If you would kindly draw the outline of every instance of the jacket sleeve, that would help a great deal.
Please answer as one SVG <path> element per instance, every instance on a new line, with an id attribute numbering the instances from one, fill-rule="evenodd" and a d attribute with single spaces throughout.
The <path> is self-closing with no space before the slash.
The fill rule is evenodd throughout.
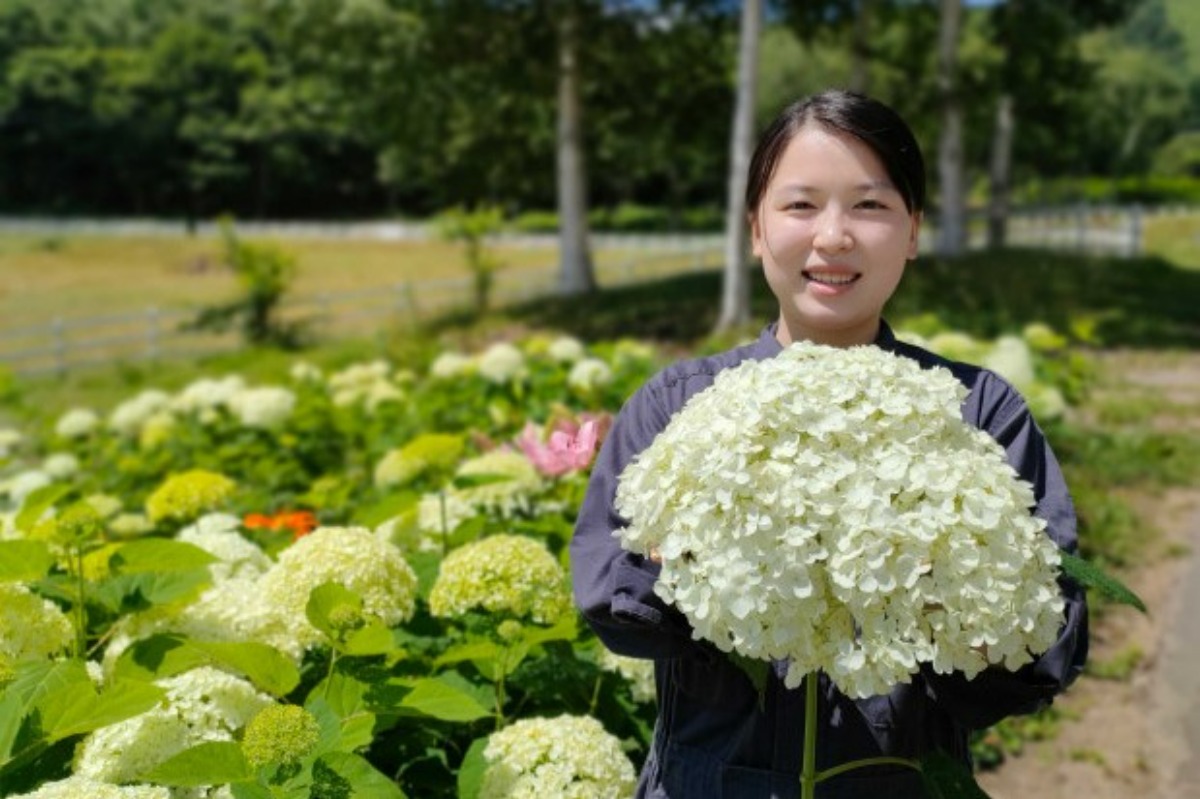
<path id="1" fill-rule="evenodd" d="M 648 658 L 669 658 L 704 650 L 692 637 L 690 625 L 677 609 L 668 605 L 653 592 L 660 566 L 622 548 L 613 533 L 628 524 L 615 510 L 614 503 L 619 475 L 632 458 L 650 444 L 672 416 L 651 381 L 632 396 L 619 413 L 598 454 L 570 544 L 571 570 L 575 600 L 588 624 L 611 651 L 630 656 Z"/>
<path id="2" fill-rule="evenodd" d="M 969 681 L 960 673 L 940 675 L 927 668 L 923 673 L 934 700 L 967 728 L 984 728 L 1010 715 L 1030 713 L 1046 706 L 1082 672 L 1088 649 L 1088 615 L 1084 589 L 1073 581 L 1062 577 L 1059 582 L 1065 601 L 1064 617 L 1058 640 L 1045 653 L 1015 672 L 990 667 Z M 1077 550 L 1076 519 L 1073 505 L 1059 464 L 1022 397 L 1003 381 L 985 372 L 976 406 L 965 411 L 970 420 L 991 434 L 1007 451 L 1008 459 L 1019 475 L 1033 485 L 1036 501 L 1035 514 L 1047 521 L 1047 533 L 1061 548 L 1072 553 Z"/>

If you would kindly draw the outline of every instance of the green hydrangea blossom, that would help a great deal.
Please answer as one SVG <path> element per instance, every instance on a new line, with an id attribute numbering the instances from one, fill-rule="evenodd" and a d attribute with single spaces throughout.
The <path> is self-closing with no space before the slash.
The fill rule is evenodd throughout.
<path id="1" fill-rule="evenodd" d="M 530 620 L 542 624 L 553 624 L 571 609 L 571 601 L 566 586 L 564 573 L 558 562 L 542 544 L 524 536 L 502 534 L 492 536 L 456 549 L 443 560 L 429 598 L 430 609 L 433 615 L 444 618 L 454 617 L 470 611 L 481 611 L 505 617 Z"/>
<path id="2" fill-rule="evenodd" d="M 46 658 L 58 654 L 70 646 L 74 636 L 74 630 L 66 615 L 53 603 L 36 595 L 20 583 L 0 583 L 0 677 L 11 670 L 21 660 Z"/>
<path id="3" fill-rule="evenodd" d="M 388 452 L 375 468 L 374 477 L 375 486 L 383 488 L 407 485 L 432 470 L 449 470 L 463 454 L 464 440 L 458 435 L 432 433 L 420 435 L 401 448 Z"/>
<path id="4" fill-rule="evenodd" d="M 260 712 L 247 724 L 242 743 L 243 752 L 251 766 L 258 767 L 270 764 L 289 765 L 296 763 L 312 752 L 320 737 L 319 722 L 308 710 L 296 705 L 271 705 Z"/>
<path id="5" fill-rule="evenodd" d="M 205 512 L 215 510 L 228 499 L 236 488 L 236 482 L 218 473 L 200 469 L 194 469 L 183 473 L 170 476 L 152 492 L 146 501 L 146 512 L 151 521 L 156 523 L 166 520 L 189 521 Z"/>

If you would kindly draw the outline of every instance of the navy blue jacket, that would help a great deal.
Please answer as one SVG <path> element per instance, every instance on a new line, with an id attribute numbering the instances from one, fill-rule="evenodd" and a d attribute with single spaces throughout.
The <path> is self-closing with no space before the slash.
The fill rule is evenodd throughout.
<path id="1" fill-rule="evenodd" d="M 746 676 L 710 643 L 694 640 L 689 623 L 676 608 L 667 605 L 652 591 L 659 565 L 623 550 L 612 532 L 627 524 L 613 508 L 618 476 L 634 456 L 646 448 L 691 396 L 711 385 L 717 372 L 746 361 L 770 358 L 782 351 L 772 323 L 755 342 L 720 354 L 674 364 L 653 377 L 626 402 L 596 459 L 570 549 L 575 598 L 591 628 L 613 652 L 656 660 L 658 716 L 651 750 L 640 778 L 637 796 L 653 799 L 789 799 L 797 796 L 803 743 L 804 691 L 784 688 L 782 664 L 770 673 L 763 704 Z M 1056 645 L 1017 672 L 989 668 L 969 682 L 961 674 L 939 675 L 925 669 L 887 695 L 858 700 L 847 698 L 822 676 L 818 712 L 817 758 L 819 770 L 860 758 L 887 755 L 914 759 L 936 747 L 968 764 L 967 732 L 1045 706 L 1081 672 L 1087 651 L 1087 612 L 1083 591 L 1064 580 L 1064 623 Z M 1037 515 L 1048 522 L 1047 533 L 1066 551 L 1076 550 L 1075 514 L 1059 465 L 1019 393 L 993 372 L 945 359 L 896 339 L 884 323 L 874 344 L 927 367 L 945 366 L 970 390 L 962 409 L 963 419 L 999 440 L 1017 472 L 1034 485 Z M 820 782 L 816 796 L 824 799 L 927 799 L 916 772 L 903 766 L 871 766 Z"/>

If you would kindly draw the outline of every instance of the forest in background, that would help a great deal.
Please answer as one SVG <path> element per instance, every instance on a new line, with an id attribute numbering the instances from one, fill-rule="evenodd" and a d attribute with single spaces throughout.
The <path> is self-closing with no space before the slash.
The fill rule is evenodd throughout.
<path id="1" fill-rule="evenodd" d="M 202 5 L 179 0 L 0 0 L 0 213 L 208 218 L 225 211 L 242 218 L 422 217 L 453 205 L 499 205 L 511 216 L 554 209 L 559 17 L 569 5 L 579 29 L 578 66 L 588 201 L 593 208 L 652 207 L 664 211 L 672 228 L 719 226 L 727 177 L 730 122 L 736 91 L 738 4 L 722 0 L 571 0 L 213 0 Z M 1188 0 L 1010 0 L 966 9 L 958 49 L 968 183 L 976 197 L 985 190 L 998 99 L 1014 98 L 1012 180 L 1017 199 L 1032 203 L 1088 199 L 1194 200 L 1200 197 L 1200 16 Z M 768 4 L 760 51 L 756 117 L 760 127 L 787 100 L 828 85 L 856 85 L 894 105 L 913 122 L 932 164 L 940 117 L 936 69 L 939 4 L 928 0 L 790 0 Z"/>

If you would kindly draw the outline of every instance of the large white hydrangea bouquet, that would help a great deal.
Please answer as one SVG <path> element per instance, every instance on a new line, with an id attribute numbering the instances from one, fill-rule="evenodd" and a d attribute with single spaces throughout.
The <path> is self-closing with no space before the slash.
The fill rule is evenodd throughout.
<path id="1" fill-rule="evenodd" d="M 998 442 L 960 419 L 966 390 L 947 369 L 928 369 L 872 346 L 841 349 L 797 342 L 775 358 L 723 371 L 710 388 L 696 395 L 620 476 L 616 508 L 631 523 L 616 533 L 626 549 L 662 560 L 656 593 L 683 611 L 697 637 L 753 660 L 787 660 L 786 685 L 796 688 L 807 674 L 823 670 L 844 693 L 857 698 L 880 694 L 908 680 L 924 662 L 941 674 L 960 670 L 970 678 L 991 664 L 1015 670 L 1055 642 L 1064 607 L 1058 586 L 1060 552 L 1032 512 L 1033 491 L 1010 467 Z"/>

